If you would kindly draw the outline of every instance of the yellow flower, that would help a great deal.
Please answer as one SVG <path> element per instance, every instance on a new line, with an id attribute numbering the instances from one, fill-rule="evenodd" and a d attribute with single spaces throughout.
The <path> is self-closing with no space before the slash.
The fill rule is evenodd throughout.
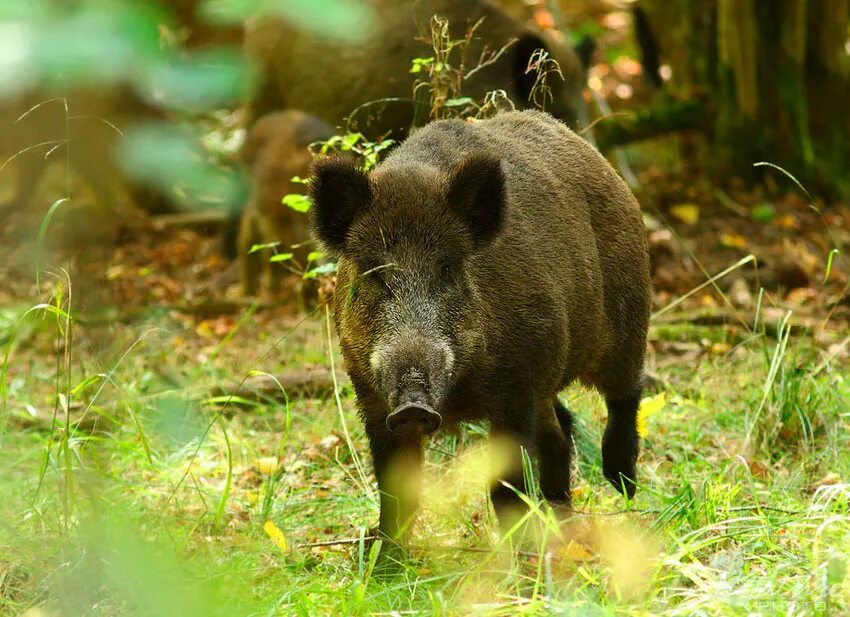
<path id="1" fill-rule="evenodd" d="M 268 475 L 272 474 L 278 469 L 279 463 L 277 457 L 262 457 L 257 460 L 255 464 L 257 469 L 261 474 Z"/>

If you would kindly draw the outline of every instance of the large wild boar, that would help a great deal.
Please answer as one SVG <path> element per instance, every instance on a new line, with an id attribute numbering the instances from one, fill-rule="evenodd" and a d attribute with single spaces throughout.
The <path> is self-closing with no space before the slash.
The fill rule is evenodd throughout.
<path id="1" fill-rule="evenodd" d="M 285 195 L 304 192 L 304 186 L 292 182 L 293 176 L 308 177 L 313 156 L 308 147 L 315 142 L 327 140 L 333 135 L 333 129 L 328 125 L 298 110 L 287 110 L 268 114 L 257 121 L 248 133 L 241 154 L 250 186 L 250 197 L 240 224 L 238 247 L 243 290 L 246 295 L 254 295 L 259 289 L 261 275 L 264 271 L 268 277 L 268 288 L 275 292 L 285 271 L 284 265 L 271 263 L 267 254 L 249 252 L 253 244 L 280 242 L 283 252 L 292 252 L 295 263 L 304 268 L 307 262 L 309 233 L 307 216 L 284 205 L 281 200 Z"/>
<path id="2" fill-rule="evenodd" d="M 373 138 L 386 133 L 402 138 L 414 121 L 412 59 L 433 56 L 433 51 L 421 38 L 427 33 L 430 17 L 436 14 L 449 20 L 452 39 L 463 39 L 468 27 L 484 18 L 466 54 L 467 72 L 474 67 L 485 48 L 495 52 L 513 40 L 512 44 L 499 60 L 477 71 L 464 84 L 464 94 L 480 100 L 489 91 L 503 89 L 519 108 L 530 107 L 529 95 L 537 77 L 526 72 L 532 54 L 543 47 L 559 64 L 566 80 L 552 79 L 553 100 L 547 109 L 573 127 L 584 81 L 584 70 L 576 53 L 553 38 L 531 31 L 488 0 L 370 0 L 376 19 L 374 29 L 365 40 L 347 44 L 316 35 L 273 16 L 264 15 L 248 21 L 245 31 L 246 53 L 257 63 L 262 82 L 251 103 L 249 122 L 271 111 L 288 108 L 302 109 L 335 126 L 352 116 L 352 126 Z M 419 125 L 428 120 L 427 105 L 416 112 Z"/>
<path id="3" fill-rule="evenodd" d="M 604 395 L 609 414 L 602 444 L 603 474 L 618 490 L 633 495 L 638 441 L 636 427 L 650 304 L 648 253 L 639 206 L 624 182 L 593 147 L 546 113 L 527 111 L 505 113 L 481 122 L 439 121 L 417 130 L 369 175 L 360 171 L 349 161 L 330 158 L 316 162 L 312 184 L 314 234 L 339 261 L 334 313 L 340 342 L 370 445 L 381 494 L 380 531 L 390 539 L 400 539 L 417 508 L 417 479 L 424 438 L 439 428 L 466 420 L 489 419 L 492 433 L 537 454 L 542 494 L 554 502 L 570 502 L 571 419 L 556 394 L 577 379 Z M 522 504 L 516 493 L 499 482 L 492 487 L 492 500 L 502 523 Z M 515 447 L 502 481 L 523 489 L 520 448 Z"/>

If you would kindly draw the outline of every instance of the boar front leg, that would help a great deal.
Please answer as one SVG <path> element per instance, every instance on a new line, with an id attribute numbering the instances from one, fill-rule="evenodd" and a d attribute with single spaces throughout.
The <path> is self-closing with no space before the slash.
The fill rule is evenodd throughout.
<path id="1" fill-rule="evenodd" d="M 632 394 L 622 397 L 606 396 L 606 404 L 608 411 L 608 417 L 602 443 L 603 475 L 616 489 L 630 498 L 634 497 L 636 486 L 636 473 L 635 468 L 639 445 L 639 437 L 637 431 L 637 414 L 640 402 L 640 389 Z"/>
<path id="2" fill-rule="evenodd" d="M 518 492 L 527 493 L 523 471 L 523 461 L 522 450 L 531 451 L 536 431 L 536 417 L 523 416 L 522 418 L 514 418 L 514 422 L 505 422 L 493 417 L 491 421 L 490 446 L 491 468 L 498 471 L 490 492 L 491 500 L 503 533 L 508 532 L 524 514 L 527 508 Z"/>
<path id="3" fill-rule="evenodd" d="M 403 439 L 390 432 L 382 422 L 365 427 L 369 438 L 374 467 L 380 493 L 380 513 L 379 530 L 382 537 L 394 543 L 402 541 L 412 523 L 418 509 L 421 484 L 422 438 Z"/>

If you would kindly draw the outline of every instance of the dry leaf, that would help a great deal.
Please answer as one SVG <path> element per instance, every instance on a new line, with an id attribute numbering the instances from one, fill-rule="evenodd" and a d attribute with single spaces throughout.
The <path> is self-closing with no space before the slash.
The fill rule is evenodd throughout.
<path id="1" fill-rule="evenodd" d="M 289 552 L 289 546 L 285 535 L 275 524 L 270 518 L 264 523 L 263 528 L 264 531 L 276 546 L 285 552 Z"/>
<path id="2" fill-rule="evenodd" d="M 721 233 L 719 237 L 721 244 L 726 247 L 739 249 L 747 247 L 747 240 L 740 234 Z"/>
<path id="3" fill-rule="evenodd" d="M 594 557 L 581 543 L 571 540 L 558 549 L 558 555 L 561 559 L 565 559 L 573 561 L 585 561 Z"/>
<path id="4" fill-rule="evenodd" d="M 670 209 L 670 213 L 676 218 L 689 225 L 695 225 L 699 220 L 699 208 L 696 204 L 690 203 L 683 203 L 672 206 Z"/>
<path id="5" fill-rule="evenodd" d="M 711 352 L 717 355 L 721 355 L 726 353 L 730 351 L 731 347 L 730 343 L 726 342 L 716 342 L 711 347 Z"/>
<path id="6" fill-rule="evenodd" d="M 775 220 L 775 224 L 780 227 L 784 229 L 790 230 L 798 228 L 798 224 L 794 216 L 788 214 L 779 217 Z"/>
<path id="7" fill-rule="evenodd" d="M 213 338 L 213 331 L 209 320 L 203 320 L 195 327 L 195 332 L 199 337 L 204 338 Z"/>
<path id="8" fill-rule="evenodd" d="M 571 493 L 573 500 L 577 500 L 584 499 L 588 494 L 588 485 L 579 485 L 571 489 Z"/>
<path id="9" fill-rule="evenodd" d="M 821 479 L 816 483 L 816 488 L 820 488 L 826 486 L 830 486 L 842 483 L 840 475 L 834 472 L 829 472 Z"/>

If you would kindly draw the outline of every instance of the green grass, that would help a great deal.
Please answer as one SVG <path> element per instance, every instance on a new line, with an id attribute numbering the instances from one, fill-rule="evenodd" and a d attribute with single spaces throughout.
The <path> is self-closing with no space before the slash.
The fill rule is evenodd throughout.
<path id="1" fill-rule="evenodd" d="M 36 311 L 24 306 L 0 312 L 0 340 L 7 355 L 0 431 L 0 615 L 357 615 L 361 614 L 838 615 L 850 613 L 850 436 L 850 376 L 845 365 L 829 360 L 809 336 L 750 337 L 731 349 L 704 344 L 696 357 L 665 348 L 669 330 L 655 329 L 650 367 L 663 381 L 667 407 L 649 418 L 639 470 L 642 485 L 634 501 L 626 503 L 602 479 L 598 449 L 605 409 L 597 395 L 576 388 L 564 394 L 577 416 L 574 515 L 559 528 L 545 505 L 535 500 L 532 514 L 543 534 L 517 551 L 503 550 L 486 497 L 485 427 L 473 426 L 439 439 L 428 452 L 424 510 L 413 532 L 411 560 L 400 577 L 384 581 L 373 576 L 374 554 L 362 539 L 377 520 L 377 502 L 366 446 L 348 387 L 320 398 L 267 394 L 252 403 L 223 403 L 213 390 L 260 370 L 276 375 L 312 362 L 329 366 L 327 323 L 322 315 L 298 324 L 269 315 L 249 318 L 225 341 L 167 313 L 131 325 L 68 323 L 68 295 L 62 295 Z M 286 536 L 276 544 L 263 528 L 268 519 Z"/>

